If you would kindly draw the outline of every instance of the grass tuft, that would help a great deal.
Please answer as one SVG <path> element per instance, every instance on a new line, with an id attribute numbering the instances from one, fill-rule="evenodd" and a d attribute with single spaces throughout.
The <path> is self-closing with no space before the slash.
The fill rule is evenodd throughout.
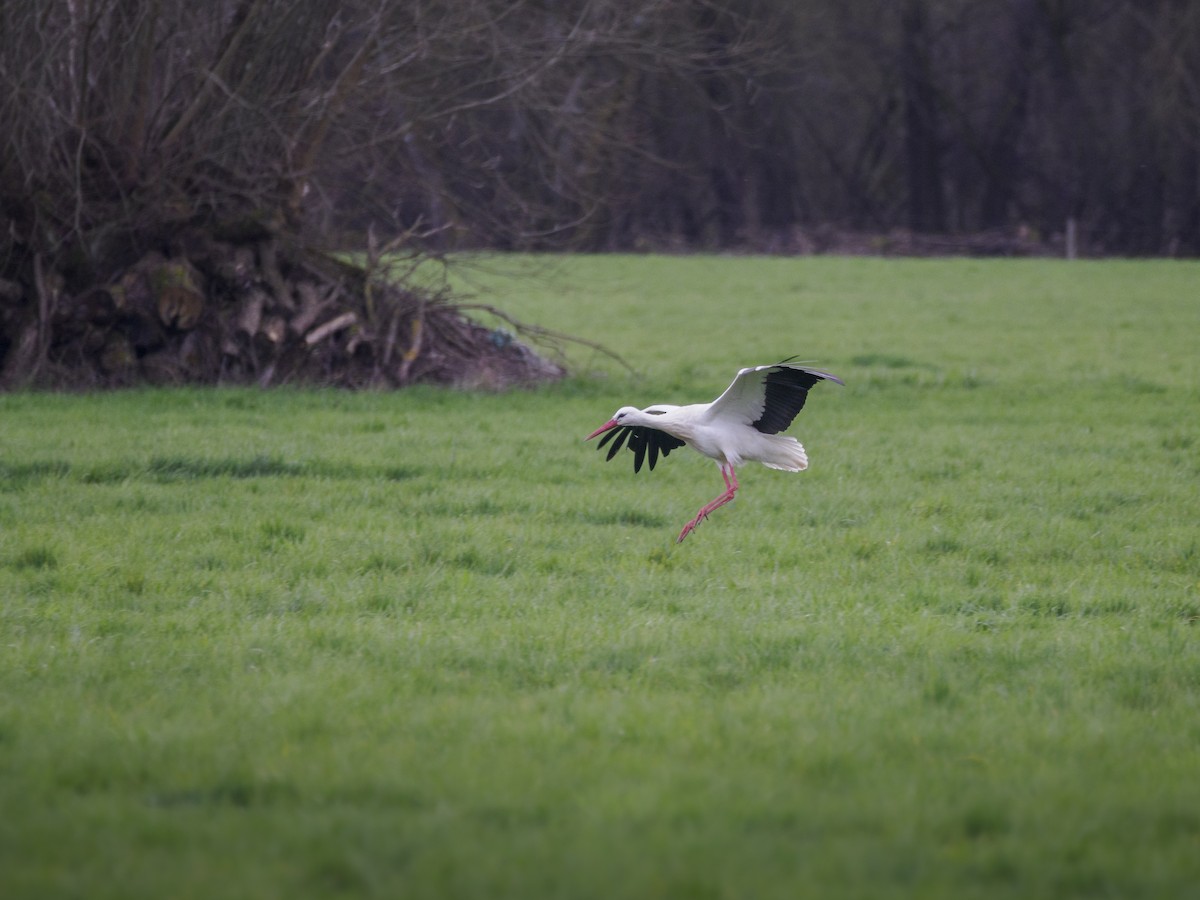
<path id="1" fill-rule="evenodd" d="M 8 563 L 9 567 L 15 570 L 42 570 L 55 569 L 59 564 L 59 555 L 53 547 L 45 545 L 36 545 L 25 548 L 14 555 Z"/>

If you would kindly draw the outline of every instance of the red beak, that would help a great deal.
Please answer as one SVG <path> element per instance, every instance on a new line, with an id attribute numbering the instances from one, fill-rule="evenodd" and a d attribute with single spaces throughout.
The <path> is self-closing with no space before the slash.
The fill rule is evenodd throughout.
<path id="1" fill-rule="evenodd" d="M 589 435 L 585 440 L 589 440 L 617 426 L 617 421 L 613 419 L 607 422 Z"/>

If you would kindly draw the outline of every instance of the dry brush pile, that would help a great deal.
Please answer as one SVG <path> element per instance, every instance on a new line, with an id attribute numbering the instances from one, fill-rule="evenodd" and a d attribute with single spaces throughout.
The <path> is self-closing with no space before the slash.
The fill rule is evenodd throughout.
<path id="1" fill-rule="evenodd" d="M 108 280 L 68 294 L 64 276 L 33 261 L 31 284 L 0 280 L 0 386 L 109 387 L 139 384 L 226 383 L 269 385 L 300 382 L 350 387 L 397 387 L 418 382 L 496 389 L 562 377 L 562 367 L 530 349 L 517 335 L 544 336 L 532 328 L 490 328 L 471 319 L 442 293 L 407 288 L 391 280 L 376 259 L 363 266 L 267 234 L 234 242 L 200 230 L 186 234 L 162 250 L 149 250 Z"/>

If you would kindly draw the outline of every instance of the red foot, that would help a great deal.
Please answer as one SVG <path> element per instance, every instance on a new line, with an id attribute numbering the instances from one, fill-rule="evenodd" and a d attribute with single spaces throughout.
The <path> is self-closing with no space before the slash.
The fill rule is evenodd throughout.
<path id="1" fill-rule="evenodd" d="M 709 514 L 721 506 L 733 500 L 735 491 L 731 489 L 702 508 L 698 513 L 695 518 L 685 525 L 677 539 L 677 543 L 681 543 L 701 522 L 707 518 Z"/>
<path id="2" fill-rule="evenodd" d="M 733 465 L 721 464 L 721 471 L 726 487 L 725 492 L 700 509 L 696 517 L 684 526 L 677 539 L 677 543 L 681 543 L 709 514 L 721 506 L 733 500 L 739 485 Z"/>

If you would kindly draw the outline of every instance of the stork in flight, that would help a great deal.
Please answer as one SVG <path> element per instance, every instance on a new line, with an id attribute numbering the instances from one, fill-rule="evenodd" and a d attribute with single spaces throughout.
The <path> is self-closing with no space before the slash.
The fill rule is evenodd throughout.
<path id="1" fill-rule="evenodd" d="M 771 468 L 796 472 L 808 468 L 806 450 L 796 438 L 778 433 L 788 428 L 805 403 L 809 389 L 823 379 L 844 385 L 841 379 L 829 373 L 783 361 L 778 364 L 741 369 L 727 389 L 713 402 L 681 406 L 657 404 L 641 409 L 628 406 L 620 408 L 609 421 L 588 436 L 587 440 L 609 432 L 596 446 L 599 450 L 615 437 L 605 459 L 612 460 L 624 444 L 634 453 L 634 470 L 637 474 L 647 457 L 652 471 L 660 455 L 666 457 L 673 449 L 686 445 L 717 462 L 727 489 L 703 507 L 683 528 L 676 541 L 681 543 L 710 513 L 734 499 L 739 486 L 735 468 L 746 461 L 758 461 Z"/>

